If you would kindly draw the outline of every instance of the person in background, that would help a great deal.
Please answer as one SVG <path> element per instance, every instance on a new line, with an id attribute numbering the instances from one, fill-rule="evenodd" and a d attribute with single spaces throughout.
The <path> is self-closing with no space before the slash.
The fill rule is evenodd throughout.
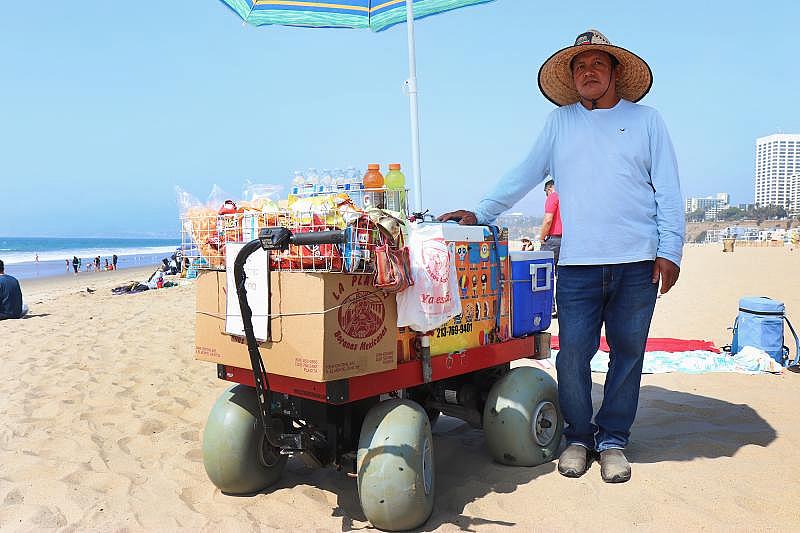
<path id="1" fill-rule="evenodd" d="M 460 210 L 442 215 L 439 221 L 458 220 L 460 224 L 490 224 L 550 174 L 558 183 L 565 233 L 559 260 L 557 291 L 560 348 L 556 364 L 560 407 L 565 421 L 564 434 L 567 446 L 559 458 L 558 471 L 566 477 L 579 477 L 587 471 L 592 458 L 599 455 L 602 479 L 609 483 L 624 482 L 631 478 L 631 467 L 623 451 L 628 444 L 638 405 L 645 347 L 658 293 L 666 294 L 679 279 L 685 221 L 676 157 L 666 125 L 656 109 L 636 104 L 652 88 L 652 70 L 642 58 L 621 47 L 612 45 L 598 30 L 589 30 L 577 36 L 575 43 L 554 53 L 539 69 L 538 86 L 546 98 L 558 106 L 546 119 L 544 127 L 525 160 L 509 172 L 473 211 Z M 603 325 L 610 350 L 610 361 L 600 410 L 593 416 L 591 361 L 598 348 Z"/>
<path id="2" fill-rule="evenodd" d="M 554 254 L 554 263 L 557 268 L 561 246 L 562 230 L 562 225 L 560 213 L 559 196 L 555 189 L 555 182 L 551 179 L 545 183 L 544 190 L 546 195 L 545 208 L 545 212 L 540 233 L 541 250 L 546 251 L 552 251 Z"/>
<path id="3" fill-rule="evenodd" d="M 18 280 L 12 276 L 5 274 L 4 269 L 4 262 L 0 259 L 0 320 L 11 319 L 18 319 L 26 315 L 28 311 L 28 307 L 23 302 L 21 289 Z"/>
<path id="4" fill-rule="evenodd" d="M 545 207 L 545 211 L 539 237 L 541 244 L 540 250 L 553 252 L 555 272 L 557 276 L 558 264 L 560 252 L 562 235 L 562 225 L 560 213 L 560 207 L 559 196 L 555 189 L 555 181 L 551 179 L 545 183 L 544 190 L 546 196 Z M 557 319 L 556 301 L 554 296 L 552 307 L 552 317 Z"/>
<path id="5" fill-rule="evenodd" d="M 186 278 L 187 276 L 190 265 L 190 261 L 188 257 L 183 257 L 183 261 L 181 263 L 182 268 L 181 269 L 180 277 L 182 278 Z"/>
<path id="6" fill-rule="evenodd" d="M 105 258 L 104 261 L 104 270 L 108 271 L 109 269 L 109 263 L 108 258 Z"/>
<path id="7" fill-rule="evenodd" d="M 72 266 L 74 271 L 74 274 L 77 275 L 79 270 L 80 264 L 80 260 L 76 257 L 78 256 L 73 256 L 72 262 Z"/>
<path id="8" fill-rule="evenodd" d="M 118 256 L 115 254 L 112 255 L 112 260 L 113 270 L 117 270 L 117 268 Z"/>
<path id="9" fill-rule="evenodd" d="M 66 268 L 66 272 L 69 272 L 70 268 L 70 261 L 69 259 L 65 259 Z"/>

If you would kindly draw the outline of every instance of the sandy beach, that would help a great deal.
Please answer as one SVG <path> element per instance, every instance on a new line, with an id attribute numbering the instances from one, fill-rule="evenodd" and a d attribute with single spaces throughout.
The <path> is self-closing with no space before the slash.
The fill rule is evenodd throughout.
<path id="1" fill-rule="evenodd" d="M 193 360 L 194 285 L 113 297 L 109 289 L 126 281 L 147 278 L 150 268 L 22 282 L 25 300 L 32 308 L 28 319 L 0 322 L 0 525 L 3 531 L 30 531 L 42 529 L 120 531 L 221 531 L 266 530 L 345 531 L 370 528 L 359 506 L 355 480 L 331 469 L 309 470 L 298 460 L 291 460 L 280 483 L 258 495 L 237 498 L 221 494 L 207 478 L 202 464 L 201 435 L 211 405 L 228 384 L 216 378 L 214 365 Z M 554 462 L 533 468 L 512 468 L 492 462 L 481 432 L 453 418 L 442 418 L 434 429 L 437 483 L 434 513 L 423 529 L 444 531 L 577 530 L 800 530 L 800 508 L 791 501 L 800 491 L 800 374 L 775 375 L 709 374 L 664 374 L 643 376 L 640 407 L 628 455 L 633 464 L 633 479 L 624 485 L 603 484 L 597 463 L 580 480 L 559 476 Z M 765 295 L 784 300 L 790 317 L 800 326 L 800 254 L 781 249 L 738 249 L 731 255 L 716 247 L 687 247 L 681 278 L 675 289 L 659 299 L 650 336 L 708 340 L 727 345 L 740 296 Z M 601 396 L 604 375 L 594 374 L 597 401 Z"/>

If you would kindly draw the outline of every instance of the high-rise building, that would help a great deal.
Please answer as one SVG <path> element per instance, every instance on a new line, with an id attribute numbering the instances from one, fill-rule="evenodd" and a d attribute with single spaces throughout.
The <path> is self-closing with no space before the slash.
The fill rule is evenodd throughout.
<path id="1" fill-rule="evenodd" d="M 755 186 L 755 202 L 758 207 L 769 206 L 780 206 L 791 210 L 794 207 L 800 207 L 800 187 L 794 181 L 800 172 L 800 134 L 774 134 L 756 139 Z"/>
<path id="2" fill-rule="evenodd" d="M 800 171 L 799 171 L 789 178 L 789 206 L 787 210 L 790 216 L 796 216 L 800 215 Z"/>
<path id="3" fill-rule="evenodd" d="M 708 220 L 715 220 L 718 212 L 728 208 L 730 203 L 730 195 L 727 193 L 718 193 L 714 196 L 698 197 L 687 197 L 685 204 L 685 213 L 688 214 L 701 209 L 705 211 L 705 218 Z"/>

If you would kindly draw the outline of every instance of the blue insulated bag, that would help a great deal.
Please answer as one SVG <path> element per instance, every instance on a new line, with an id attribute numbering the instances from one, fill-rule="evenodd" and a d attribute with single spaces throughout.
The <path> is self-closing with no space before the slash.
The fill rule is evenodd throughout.
<path id="1" fill-rule="evenodd" d="M 785 314 L 785 306 L 782 302 L 765 297 L 744 297 L 739 300 L 739 313 L 734 324 L 731 353 L 736 355 L 744 346 L 750 346 L 763 350 L 782 365 L 787 365 L 789 358 L 789 350 L 784 344 L 784 320 L 787 324 L 794 337 L 796 349 L 796 356 L 793 364 L 797 365 L 800 360 L 800 343 L 794 329 Z"/>

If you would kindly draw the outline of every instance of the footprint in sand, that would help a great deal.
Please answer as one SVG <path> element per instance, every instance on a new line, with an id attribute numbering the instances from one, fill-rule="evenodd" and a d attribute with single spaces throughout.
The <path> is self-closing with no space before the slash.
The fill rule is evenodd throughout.
<path id="1" fill-rule="evenodd" d="M 196 448 L 186 452 L 185 456 L 189 461 L 196 462 L 203 462 L 203 454 L 202 449 Z"/>
<path id="2" fill-rule="evenodd" d="M 207 497 L 208 491 L 207 487 L 189 487 L 182 489 L 179 497 L 184 503 L 192 509 L 195 510 L 195 505 Z"/>
<path id="3" fill-rule="evenodd" d="M 182 433 L 180 435 L 182 439 L 189 441 L 199 441 L 199 431 L 195 430 L 191 430 L 193 431 L 186 431 Z"/>
<path id="4" fill-rule="evenodd" d="M 24 496 L 19 489 L 14 489 L 8 493 L 4 499 L 4 505 L 11 505 L 24 502 Z"/>
<path id="5" fill-rule="evenodd" d="M 165 430 L 165 424 L 158 420 L 153 419 L 149 419 L 144 422 L 139 430 L 139 434 L 144 435 L 149 435 L 159 433 Z"/>
<path id="6" fill-rule="evenodd" d="M 123 437 L 117 441 L 117 446 L 126 454 L 131 455 L 131 452 L 129 446 L 128 448 L 128 444 L 132 439 L 132 437 Z"/>
<path id="7" fill-rule="evenodd" d="M 58 508 L 48 508 L 42 507 L 30 518 L 31 522 L 44 528 L 50 528 L 65 527 L 67 524 L 67 519 Z"/>

